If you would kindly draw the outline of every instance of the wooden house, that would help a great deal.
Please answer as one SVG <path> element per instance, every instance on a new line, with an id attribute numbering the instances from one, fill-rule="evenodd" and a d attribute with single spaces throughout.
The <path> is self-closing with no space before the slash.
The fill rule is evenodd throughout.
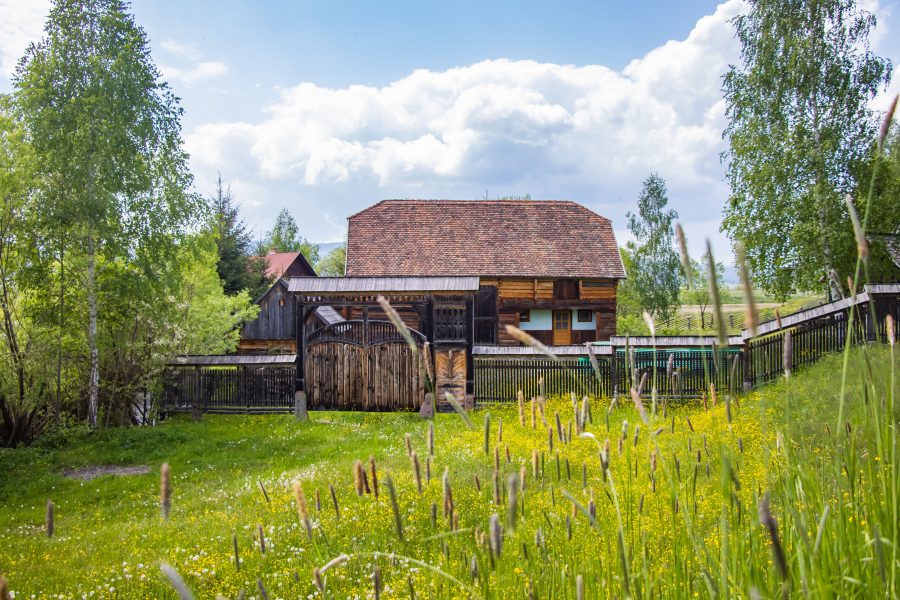
<path id="1" fill-rule="evenodd" d="M 505 331 L 508 324 L 517 326 L 548 345 L 584 352 L 583 343 L 607 340 L 615 333 L 616 284 L 625 274 L 610 221 L 571 201 L 456 201 L 385 200 L 349 218 L 346 277 L 291 277 L 287 288 L 296 302 L 297 389 L 308 393 L 311 407 L 353 406 L 371 410 L 418 407 L 423 387 L 415 353 L 408 352 L 404 341 L 379 305 L 378 297 L 386 298 L 407 326 L 416 344 L 430 343 L 438 404 L 449 393 L 458 398 L 473 398 L 473 355 L 481 348 L 501 349 L 516 342 Z M 319 313 L 325 307 L 345 320 L 322 326 Z"/>
<path id="2" fill-rule="evenodd" d="M 306 258 L 301 252 L 277 252 L 273 247 L 266 255 L 262 257 L 266 263 L 266 273 L 268 278 L 272 280 L 280 278 L 288 279 L 291 277 L 312 276 L 316 276 L 315 270 Z"/>
<path id="3" fill-rule="evenodd" d="M 572 201 L 539 200 L 385 200 L 348 218 L 346 276 L 367 277 L 477 277 L 480 282 L 472 303 L 473 337 L 474 345 L 507 345 L 515 343 L 506 332 L 506 324 L 517 326 L 547 345 L 561 346 L 608 340 L 616 331 L 616 286 L 625 273 L 610 220 Z M 408 312 L 402 316 L 412 328 L 419 316 Z"/>
<path id="4" fill-rule="evenodd" d="M 295 304 L 288 290 L 287 279 L 291 277 L 316 277 L 315 271 L 303 254 L 299 252 L 277 252 L 273 249 L 265 257 L 268 277 L 274 281 L 270 288 L 255 301 L 261 307 L 257 318 L 242 327 L 237 353 L 244 354 L 290 354 L 296 352 L 296 317 Z M 340 318 L 335 312 L 324 310 L 317 314 L 325 324 Z"/>

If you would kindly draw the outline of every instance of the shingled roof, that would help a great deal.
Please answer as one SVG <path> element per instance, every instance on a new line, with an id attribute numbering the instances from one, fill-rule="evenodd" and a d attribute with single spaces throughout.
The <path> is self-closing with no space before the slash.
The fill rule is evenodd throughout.
<path id="1" fill-rule="evenodd" d="M 346 271 L 347 276 L 507 276 L 597 278 L 624 278 L 625 274 L 610 220 L 599 215 L 574 202 L 553 200 L 386 200 L 349 217 Z"/>

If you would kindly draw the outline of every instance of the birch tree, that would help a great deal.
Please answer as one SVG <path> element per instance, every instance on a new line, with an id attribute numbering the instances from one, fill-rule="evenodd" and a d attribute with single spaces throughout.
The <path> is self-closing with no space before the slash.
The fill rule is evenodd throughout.
<path id="1" fill-rule="evenodd" d="M 729 123 L 724 133 L 729 145 L 723 156 L 732 193 L 724 212 L 723 229 L 733 241 L 743 241 L 755 283 L 783 298 L 798 289 L 824 288 L 823 281 L 841 282 L 848 273 L 834 272 L 841 261 L 837 248 L 850 246 L 839 240 L 853 236 L 843 196 L 854 191 L 853 168 L 866 158 L 874 140 L 877 123 L 867 104 L 890 79 L 891 64 L 869 51 L 868 39 L 877 22 L 873 13 L 858 9 L 854 0 L 748 0 L 748 10 L 733 21 L 741 48 L 740 64 L 731 67 L 723 81 Z"/>
<path id="2" fill-rule="evenodd" d="M 151 59 L 147 38 L 120 0 L 57 0 L 51 8 L 42 40 L 28 48 L 15 73 L 15 95 L 36 156 L 38 176 L 44 184 L 39 210 L 68 234 L 67 256 L 80 253 L 86 266 L 79 275 L 87 303 L 86 328 L 88 367 L 87 422 L 96 427 L 100 385 L 98 321 L 103 318 L 102 290 L 98 288 L 99 274 L 108 264 L 130 264 L 134 279 L 151 286 L 158 277 L 157 265 L 163 265 L 176 248 L 177 240 L 202 205 L 188 191 L 191 181 L 181 140 L 180 124 L 181 108 Z"/>

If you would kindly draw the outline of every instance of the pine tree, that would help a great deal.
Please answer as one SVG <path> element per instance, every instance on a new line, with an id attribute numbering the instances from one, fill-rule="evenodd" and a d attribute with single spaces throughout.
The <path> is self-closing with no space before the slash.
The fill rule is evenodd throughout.
<path id="1" fill-rule="evenodd" d="M 266 264 L 263 258 L 250 255 L 252 248 L 251 235 L 239 214 L 239 206 L 230 187 L 224 187 L 220 174 L 217 182 L 216 195 L 210 201 L 218 251 L 217 271 L 223 283 L 225 293 L 230 296 L 246 289 L 252 298 L 257 298 L 273 283 L 266 275 Z"/>

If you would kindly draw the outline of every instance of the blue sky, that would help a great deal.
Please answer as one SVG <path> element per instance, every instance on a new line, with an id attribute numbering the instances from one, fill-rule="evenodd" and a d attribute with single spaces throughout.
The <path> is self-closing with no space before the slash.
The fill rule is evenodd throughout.
<path id="1" fill-rule="evenodd" d="M 182 101 L 184 134 L 198 191 L 208 194 L 219 171 L 234 190 L 248 224 L 261 234 L 284 206 L 296 216 L 303 235 L 316 242 L 341 240 L 349 215 L 381 199 L 398 197 L 457 198 L 528 194 L 535 198 L 571 198 L 612 219 L 621 243 L 627 239 L 625 213 L 634 208 L 643 178 L 656 171 L 668 181 L 670 204 L 680 213 L 694 254 L 699 254 L 704 238 L 711 237 L 718 256 L 727 257 L 730 243 L 718 230 L 722 205 L 728 194 L 719 160 L 724 114 L 719 77 L 738 56 L 729 20 L 744 8 L 739 0 L 661 2 L 273 2 L 136 0 L 132 11 L 150 37 L 154 59 Z M 39 37 L 47 1 L 0 0 L 0 91 L 9 91 L 9 73 L 28 41 Z M 900 63 L 900 36 L 893 36 L 896 0 L 864 3 L 878 14 L 880 27 L 873 41 L 876 50 Z"/>

